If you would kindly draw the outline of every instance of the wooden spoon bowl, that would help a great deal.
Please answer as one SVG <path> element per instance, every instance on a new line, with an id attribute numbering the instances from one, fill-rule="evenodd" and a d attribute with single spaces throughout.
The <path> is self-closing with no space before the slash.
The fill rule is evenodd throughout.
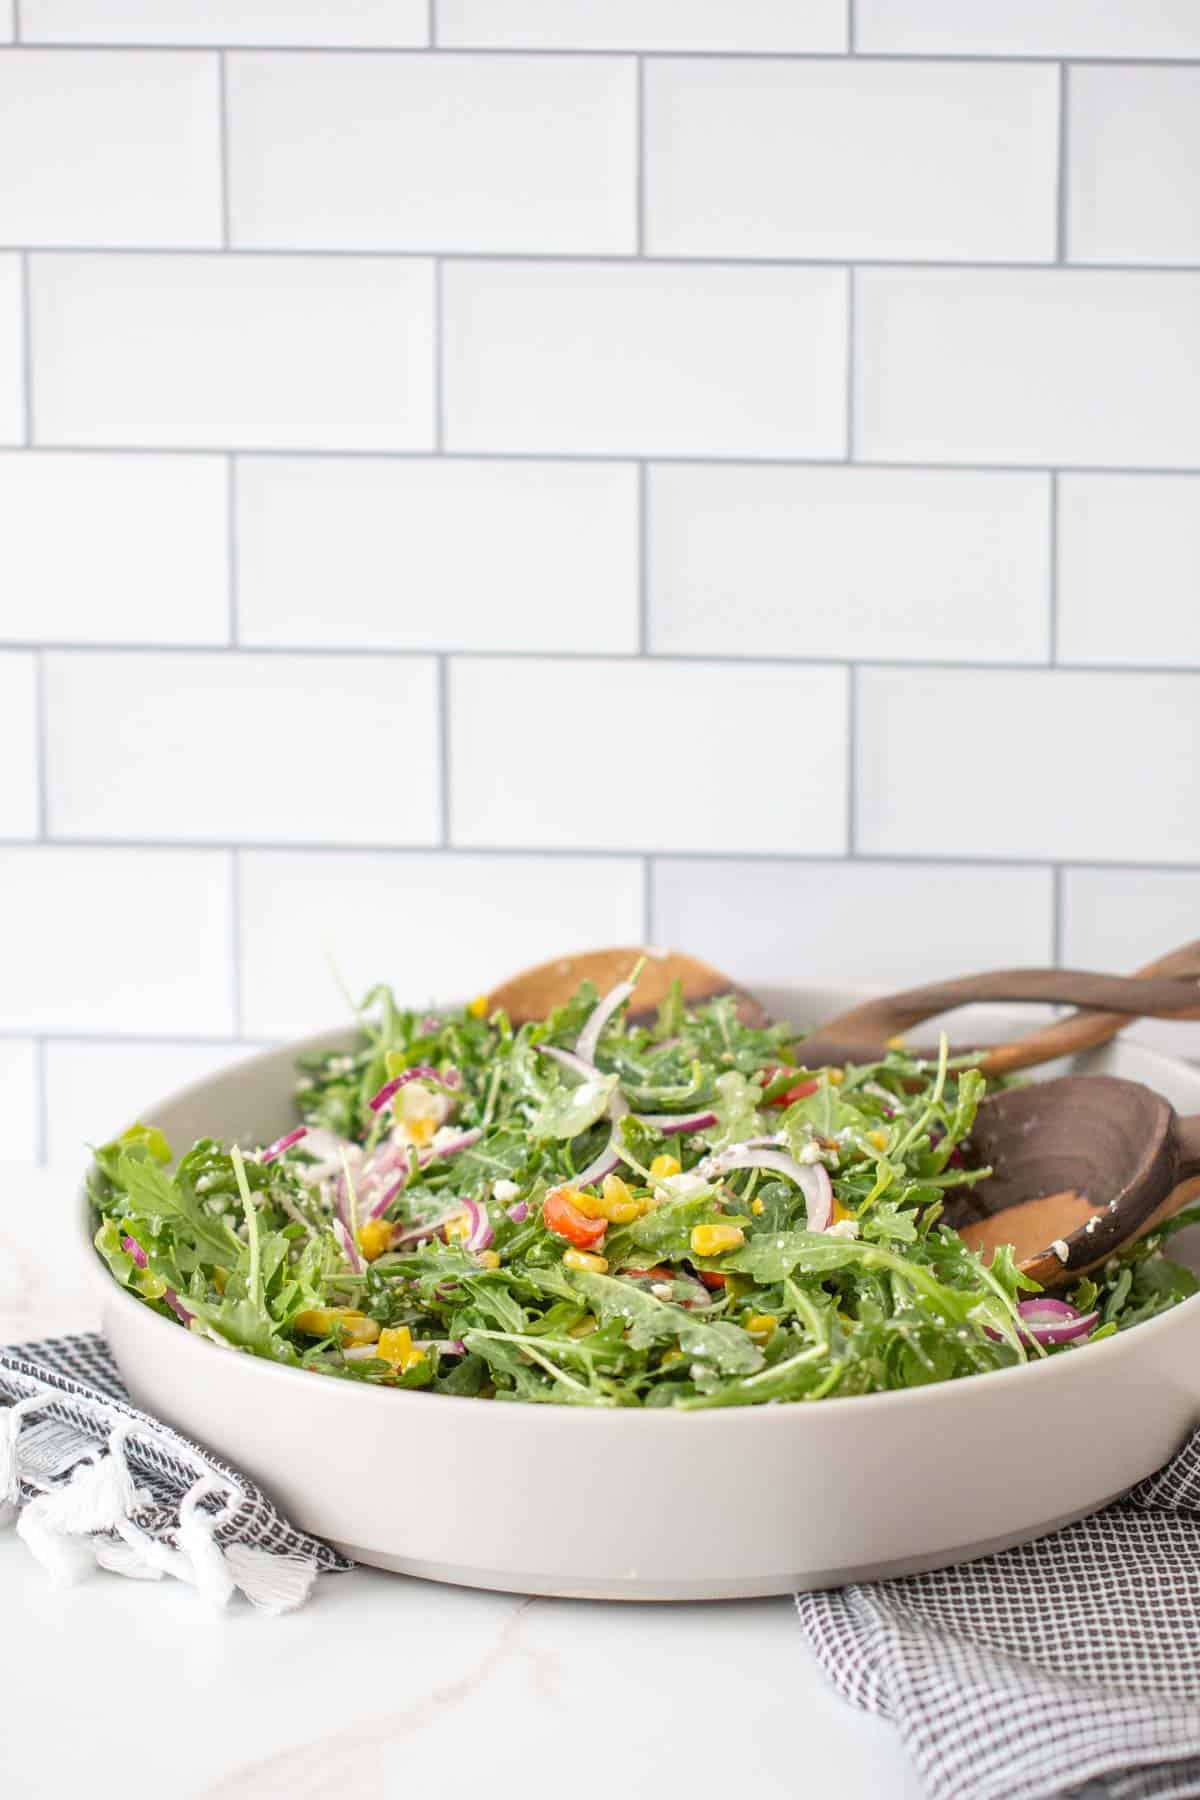
<path id="1" fill-rule="evenodd" d="M 552 1010 L 566 1002 L 581 982 L 588 979 L 601 995 L 626 979 L 639 961 L 645 959 L 627 1015 L 636 1024 L 650 1023 L 675 980 L 679 980 L 685 1005 L 691 1008 L 728 994 L 736 997 L 738 1018 L 747 1026 L 762 1026 L 769 1022 L 763 1008 L 752 995 L 709 964 L 684 953 L 668 949 L 624 945 L 558 957 L 524 971 L 492 990 L 488 1005 L 503 1008 L 515 1025 L 542 1019 Z"/>
<path id="2" fill-rule="evenodd" d="M 947 1219 L 975 1249 L 1013 1243 L 1020 1267 L 1047 1289 L 1074 1281 L 1169 1214 L 1165 1202 L 1200 1171 L 1200 1116 L 1181 1120 L 1167 1101 L 1138 1082 L 1106 1075 L 1078 1075 L 1003 1091 L 982 1103 L 968 1148 L 968 1160 L 975 1166 L 991 1166 L 993 1174 L 947 1209 Z"/>

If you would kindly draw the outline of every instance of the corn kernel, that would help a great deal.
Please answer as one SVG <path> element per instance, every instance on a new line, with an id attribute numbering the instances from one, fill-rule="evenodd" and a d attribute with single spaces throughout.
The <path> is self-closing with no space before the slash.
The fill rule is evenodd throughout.
<path id="1" fill-rule="evenodd" d="M 414 1345 L 410 1329 L 406 1326 L 385 1329 L 380 1335 L 375 1348 L 376 1356 L 402 1373 L 426 1360 L 426 1348 Z"/>
<path id="2" fill-rule="evenodd" d="M 374 1261 L 389 1248 L 393 1229 L 391 1223 L 383 1219 L 373 1219 L 366 1222 L 358 1231 L 358 1244 L 366 1261 Z"/>
<path id="3" fill-rule="evenodd" d="M 576 1323 L 568 1329 L 568 1334 L 574 1338 L 581 1338 L 591 1334 L 598 1329 L 598 1322 L 592 1314 L 584 1314 Z"/>
<path id="4" fill-rule="evenodd" d="M 847 1219 L 852 1219 L 855 1215 L 835 1197 L 832 1212 L 832 1223 L 838 1223 Z"/>
<path id="5" fill-rule="evenodd" d="M 896 1035 L 886 1039 L 886 1048 L 899 1051 L 907 1048 L 907 1039 L 902 1035 Z"/>
<path id="6" fill-rule="evenodd" d="M 682 1360 L 683 1356 L 683 1352 L 675 1347 L 666 1351 L 661 1358 L 661 1364 L 664 1366 Z"/>
<path id="7" fill-rule="evenodd" d="M 655 1156 L 649 1166 L 649 1171 L 652 1176 L 660 1180 L 680 1174 L 682 1170 L 681 1164 L 677 1158 L 667 1153 L 662 1153 Z"/>
<path id="8" fill-rule="evenodd" d="M 642 1214 L 644 1207 L 620 1177 L 609 1175 L 603 1182 L 600 1194 L 566 1187 L 561 1190 L 576 1208 L 586 1216 L 595 1219 L 603 1218 L 613 1223 L 626 1224 L 633 1222 Z"/>
<path id="9" fill-rule="evenodd" d="M 438 1127 L 436 1117 L 419 1115 L 414 1117 L 403 1118 L 402 1123 L 405 1131 L 413 1143 L 422 1147 L 428 1146 L 432 1140 Z"/>
<path id="10" fill-rule="evenodd" d="M 488 996 L 484 994 L 479 994 L 469 1002 L 466 1010 L 471 1017 L 478 1019 L 484 1017 L 488 1010 Z"/>
<path id="11" fill-rule="evenodd" d="M 471 1215 L 464 1210 L 453 1215 L 446 1220 L 443 1227 L 444 1236 L 447 1243 L 465 1240 L 470 1233 L 473 1222 Z"/>
<path id="12" fill-rule="evenodd" d="M 304 1310 L 295 1315 L 293 1322 L 298 1329 L 314 1337 L 330 1336 L 335 1330 L 340 1330 L 343 1342 L 349 1346 L 373 1343 L 380 1338 L 380 1328 L 376 1322 L 357 1310 L 340 1308 L 317 1308 Z"/>
<path id="13" fill-rule="evenodd" d="M 609 1266 L 608 1258 L 571 1247 L 564 1252 L 562 1260 L 564 1265 L 575 1270 L 600 1274 L 607 1273 Z"/>
<path id="14" fill-rule="evenodd" d="M 762 1215 L 764 1211 L 764 1203 L 761 1198 L 756 1197 L 751 1203 L 750 1209 L 752 1214 L 757 1217 Z"/>
<path id="15" fill-rule="evenodd" d="M 874 1129 L 866 1133 L 866 1139 L 873 1147 L 882 1152 L 888 1148 L 889 1134 L 881 1129 Z"/>
<path id="16" fill-rule="evenodd" d="M 229 1271 L 219 1266 L 213 1268 L 212 1283 L 217 1292 L 223 1296 L 226 1291 Z"/>
<path id="17" fill-rule="evenodd" d="M 744 1243 L 745 1235 L 740 1226 L 723 1222 L 695 1226 L 690 1233 L 690 1248 L 696 1255 L 707 1257 L 717 1256 L 738 1248 Z"/>
<path id="18" fill-rule="evenodd" d="M 497 1269 L 500 1265 L 500 1255 L 495 1251 L 488 1248 L 477 1253 L 477 1260 L 480 1266 L 486 1269 Z"/>
<path id="19" fill-rule="evenodd" d="M 827 1071 L 827 1080 L 830 1085 L 839 1086 L 843 1083 L 845 1078 L 843 1070 L 834 1068 Z"/>
<path id="20" fill-rule="evenodd" d="M 774 1316 L 765 1314 L 753 1314 L 745 1321 L 745 1328 L 750 1335 L 760 1342 L 766 1342 L 774 1332 L 778 1323 Z"/>

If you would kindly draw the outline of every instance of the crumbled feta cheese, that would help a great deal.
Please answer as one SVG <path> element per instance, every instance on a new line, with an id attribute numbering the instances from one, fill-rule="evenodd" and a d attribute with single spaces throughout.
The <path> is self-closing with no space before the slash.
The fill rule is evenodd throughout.
<path id="1" fill-rule="evenodd" d="M 669 1282 L 656 1282 L 651 1285 L 650 1292 L 652 1296 L 661 1301 L 670 1301 L 674 1292 Z"/>
<path id="2" fill-rule="evenodd" d="M 858 1237 L 858 1222 L 852 1219 L 841 1219 L 827 1228 L 825 1235 L 846 1239 L 853 1239 Z"/>
<path id="3" fill-rule="evenodd" d="M 656 1183 L 658 1189 L 666 1192 L 671 1199 L 680 1200 L 692 1198 L 705 1191 L 710 1184 L 703 1176 L 693 1171 L 678 1174 L 658 1179 Z"/>
<path id="4" fill-rule="evenodd" d="M 1068 1261 L 1070 1253 L 1068 1245 L 1065 1240 L 1058 1238 L 1051 1245 L 1051 1249 L 1061 1264 L 1065 1265 Z"/>
<path id="5" fill-rule="evenodd" d="M 810 1165 L 820 1162 L 822 1153 L 820 1146 L 815 1139 L 811 1139 L 803 1145 L 797 1155 L 797 1161 L 803 1165 Z"/>
<path id="6" fill-rule="evenodd" d="M 496 1200 L 503 1203 L 515 1200 L 519 1196 L 520 1190 L 518 1185 L 510 1180 L 502 1178 L 496 1181 L 493 1186 L 493 1195 Z"/>

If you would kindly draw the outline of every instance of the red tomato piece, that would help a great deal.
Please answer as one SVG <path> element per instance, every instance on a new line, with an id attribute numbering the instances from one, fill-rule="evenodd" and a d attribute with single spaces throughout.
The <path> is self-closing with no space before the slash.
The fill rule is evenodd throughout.
<path id="1" fill-rule="evenodd" d="M 543 1219 L 548 1229 L 582 1250 L 593 1247 L 604 1237 L 609 1221 L 604 1218 L 594 1219 L 586 1215 L 573 1204 L 562 1190 L 555 1188 L 547 1192 L 543 1205 Z"/>

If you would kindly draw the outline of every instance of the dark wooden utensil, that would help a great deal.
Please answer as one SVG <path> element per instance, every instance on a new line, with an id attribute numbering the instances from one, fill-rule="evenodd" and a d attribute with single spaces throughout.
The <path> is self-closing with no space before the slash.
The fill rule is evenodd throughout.
<path id="1" fill-rule="evenodd" d="M 581 981 L 590 980 L 601 995 L 628 977 L 640 958 L 645 960 L 627 1015 L 637 1024 L 653 1019 L 658 1005 L 667 997 L 673 981 L 679 980 L 685 1005 L 693 1007 L 729 993 L 738 997 L 738 1015 L 746 1025 L 765 1025 L 768 1017 L 756 999 L 718 970 L 696 958 L 673 950 L 624 946 L 578 953 L 553 959 L 522 972 L 495 988 L 489 996 L 490 1007 L 503 1007 L 514 1024 L 538 1020 L 569 999 Z"/>
<path id="2" fill-rule="evenodd" d="M 1138 1082 L 1099 1074 L 1070 1076 L 1001 1092 L 983 1102 L 966 1152 L 974 1166 L 990 1166 L 995 1172 L 971 1192 L 963 1191 L 945 1217 L 975 1249 L 1012 1242 L 1021 1268 L 1048 1289 L 1073 1281 L 1167 1217 L 1192 1196 L 1200 1170 L 1200 1115 L 1181 1119 L 1166 1100 Z"/>

